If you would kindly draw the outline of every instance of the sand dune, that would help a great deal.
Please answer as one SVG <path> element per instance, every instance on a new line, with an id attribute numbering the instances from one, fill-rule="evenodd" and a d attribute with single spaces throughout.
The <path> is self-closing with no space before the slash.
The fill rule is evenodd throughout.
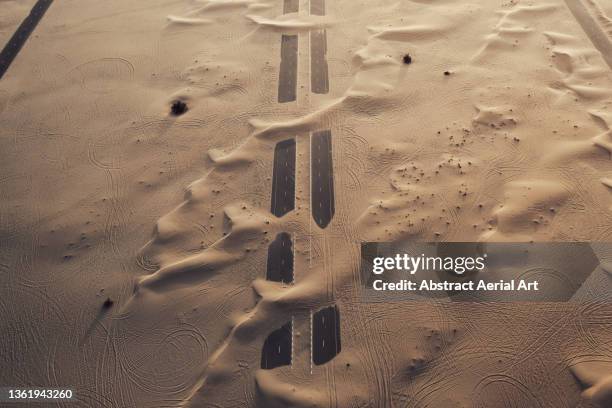
<path id="1" fill-rule="evenodd" d="M 166 17 L 171 24 L 186 25 L 208 24 L 212 22 L 212 21 L 208 19 L 183 17 L 170 15 Z"/>
<path id="2" fill-rule="evenodd" d="M 309 30 L 309 29 L 322 28 L 329 26 L 333 23 L 331 20 L 323 18 L 310 16 L 310 18 L 306 17 L 296 18 L 284 18 L 270 19 L 255 15 L 247 15 L 246 17 L 255 23 L 261 26 L 284 30 L 285 32 Z"/>

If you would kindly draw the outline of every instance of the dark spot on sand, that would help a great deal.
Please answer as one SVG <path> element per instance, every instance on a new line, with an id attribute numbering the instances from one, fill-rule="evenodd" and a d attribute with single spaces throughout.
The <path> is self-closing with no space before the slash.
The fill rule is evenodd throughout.
<path id="1" fill-rule="evenodd" d="M 186 103 L 180 100 L 174 100 L 171 106 L 171 114 L 175 116 L 179 116 L 187 112 L 188 108 Z"/>
<path id="2" fill-rule="evenodd" d="M 104 302 L 102 306 L 104 310 L 105 309 L 110 309 L 114 304 L 114 302 L 109 296 Z"/>
<path id="3" fill-rule="evenodd" d="M 403 63 L 406 64 L 411 64 L 412 62 L 412 58 L 409 54 L 405 54 L 403 58 Z"/>
<path id="4" fill-rule="evenodd" d="M 450 76 L 451 74 L 451 72 L 449 71 L 445 71 L 444 74 L 446 76 Z"/>

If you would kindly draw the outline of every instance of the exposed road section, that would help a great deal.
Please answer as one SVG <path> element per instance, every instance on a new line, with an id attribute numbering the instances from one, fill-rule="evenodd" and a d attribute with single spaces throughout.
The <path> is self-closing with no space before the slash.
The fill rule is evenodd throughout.
<path id="1" fill-rule="evenodd" d="M 29 15 L 24 20 L 15 32 L 4 48 L 0 53 L 0 79 L 2 78 L 40 21 L 50 6 L 53 2 L 53 0 L 38 0 L 31 10 Z"/>
<path id="2" fill-rule="evenodd" d="M 271 205 L 271 211 L 276 217 L 281 217 L 294 209 L 295 201 L 296 143 L 294 139 L 288 139 L 276 144 L 274 156 Z M 294 276 L 294 256 L 291 235 L 285 232 L 280 232 L 269 246 L 268 251 L 266 280 L 287 283 L 293 282 Z M 281 60 L 279 73 L 278 100 L 279 104 L 296 100 L 297 86 L 298 35 L 282 35 L 281 44 Z M 292 321 L 273 332 L 267 337 L 264 343 L 261 355 L 261 369 L 271 369 L 292 364 L 293 342 L 293 326 Z M 299 12 L 299 0 L 283 0 L 283 14 L 295 13 Z"/>
<path id="3" fill-rule="evenodd" d="M 335 211 L 332 151 L 331 130 L 323 130 L 325 131 L 314 132 L 311 136 L 311 198 L 312 214 L 315 221 L 320 228 L 325 228 L 333 218 Z"/>
<path id="4" fill-rule="evenodd" d="M 327 33 L 325 29 L 318 29 L 310 32 L 310 45 L 311 51 L 310 55 L 311 61 L 311 91 L 316 94 L 327 94 L 329 91 L 329 78 L 327 58 Z M 310 7 L 310 11 L 311 15 L 325 15 L 325 0 L 311 0 Z"/>
<path id="5" fill-rule="evenodd" d="M 299 11 L 299 0 L 284 0 L 283 10 L 283 14 L 296 13 Z"/>
<path id="6" fill-rule="evenodd" d="M 273 175 L 271 211 L 276 217 L 281 217 L 294 209 L 295 201 L 295 173 L 296 151 L 295 139 L 288 139 L 277 144 L 275 149 L 274 160 Z"/>
<path id="7" fill-rule="evenodd" d="M 282 366 L 291 365 L 292 359 L 292 322 L 289 322 L 271 333 L 265 340 L 261 357 L 261 369 L 271 369 Z"/>
<path id="8" fill-rule="evenodd" d="M 566 4 L 593 44 L 601 53 L 603 58 L 612 70 L 612 41 L 610 38 L 598 23 L 593 18 L 581 0 L 565 0 Z"/>
<path id="9" fill-rule="evenodd" d="M 280 103 L 295 101 L 297 92 L 297 70 L 298 48 L 298 35 L 282 35 L 281 46 L 281 58 L 279 78 L 278 101 Z"/>
<path id="10" fill-rule="evenodd" d="M 317 15 L 321 16 L 325 15 L 325 0 L 310 0 L 310 14 L 313 15 Z"/>
<path id="11" fill-rule="evenodd" d="M 285 283 L 289 283 L 293 282 L 293 265 L 294 257 L 291 236 L 287 232 L 282 232 L 277 235 L 275 240 L 270 245 L 268 250 L 267 267 L 267 272 L 266 276 L 267 280 Z"/>
<path id="12" fill-rule="evenodd" d="M 327 35 L 326 30 L 318 30 L 310 32 L 311 50 L 311 92 L 318 94 L 327 94 L 329 91 L 329 78 L 327 58 Z"/>
<path id="13" fill-rule="evenodd" d="M 331 130 L 324 130 L 311 133 L 310 138 L 310 195 L 310 205 L 313 218 L 320 228 L 326 228 L 333 218 L 335 211 Z M 281 217 L 295 208 L 296 141 L 292 138 L 278 143 L 275 148 L 273 168 L 271 211 L 276 217 Z M 341 351 L 340 322 L 339 308 L 334 305 L 311 314 L 311 373 L 313 364 L 322 365 L 331 360 Z M 288 232 L 280 232 L 269 246 L 268 251 L 266 280 L 290 284 L 294 281 L 294 257 L 292 237 Z M 282 35 L 278 91 L 278 103 L 295 101 L 297 95 L 298 35 Z M 261 358 L 261 369 L 269 369 L 292 364 L 293 324 L 289 322 L 269 335 L 264 343 Z M 324 94 L 329 93 L 329 76 L 327 58 L 327 32 L 323 28 L 310 31 L 311 93 Z M 310 0 L 310 14 L 325 16 L 325 0 Z M 299 0 L 283 0 L 283 14 L 299 12 Z"/>
<path id="14" fill-rule="evenodd" d="M 312 360 L 315 365 L 320 365 L 329 361 L 341 352 L 340 325 L 340 316 L 338 308 L 334 305 L 321 310 L 313 314 L 312 329 Z"/>

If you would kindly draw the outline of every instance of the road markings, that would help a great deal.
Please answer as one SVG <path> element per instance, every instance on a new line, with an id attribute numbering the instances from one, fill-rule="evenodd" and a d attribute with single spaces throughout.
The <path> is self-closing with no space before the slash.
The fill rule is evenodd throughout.
<path id="1" fill-rule="evenodd" d="M 296 100 L 297 90 L 297 69 L 298 47 L 298 35 L 282 35 L 281 46 L 281 58 L 279 78 L 278 102 L 281 103 L 291 102 Z"/>
<path id="2" fill-rule="evenodd" d="M 296 152 L 296 144 L 294 139 L 290 139 L 277 143 L 274 156 L 272 188 L 271 211 L 276 217 L 281 217 L 294 209 L 295 205 L 295 174 Z"/>
<path id="3" fill-rule="evenodd" d="M 292 352 L 293 346 L 292 342 L 293 330 L 293 321 L 290 321 L 280 328 L 272 332 L 266 339 L 263 346 L 261 358 L 261 369 L 271 369 L 292 364 Z"/>
<path id="4" fill-rule="evenodd" d="M 285 232 L 282 232 L 277 235 L 275 240 L 270 245 L 268 250 L 267 269 L 266 280 L 285 283 L 292 283 L 294 280 L 294 273 L 293 269 L 294 263 L 294 256 L 291 235 Z"/>
<path id="5" fill-rule="evenodd" d="M 311 199 L 312 215 L 314 220 L 320 228 L 326 228 L 331 221 L 335 213 L 335 201 L 333 171 L 331 130 L 324 130 L 311 133 L 311 161 L 313 165 L 311 168 Z"/>
<path id="6" fill-rule="evenodd" d="M 335 212 L 335 205 L 331 130 L 327 129 L 310 133 L 310 156 L 309 167 L 311 224 L 313 219 L 322 230 L 330 224 Z M 281 217 L 295 208 L 296 145 L 294 138 L 276 143 L 273 166 L 271 211 L 276 217 Z M 315 365 L 322 365 L 334 358 L 341 351 L 339 308 L 335 304 L 316 312 L 310 311 L 310 373 Z M 294 281 L 294 258 L 292 236 L 286 232 L 280 232 L 268 248 L 266 280 L 290 284 Z M 295 102 L 297 95 L 298 43 L 298 35 L 281 35 L 281 59 L 279 73 L 278 103 Z M 284 365 L 292 365 L 294 349 L 293 334 L 295 316 L 292 316 L 291 321 L 270 334 L 265 341 L 261 358 L 261 368 L 270 369 Z M 324 94 L 329 93 L 329 76 L 327 58 L 327 32 L 323 29 L 310 30 L 310 61 L 311 93 Z M 310 0 L 310 14 L 315 15 L 325 15 L 325 0 Z M 299 0 L 284 0 L 283 14 L 299 12 Z M 312 251 L 308 261 L 311 262 Z"/>
<path id="7" fill-rule="evenodd" d="M 316 365 L 321 365 L 326 363 L 340 353 L 341 349 L 340 326 L 340 315 L 338 306 L 334 305 L 318 311 L 313 314 L 312 321 L 311 338 L 312 348 L 312 362 Z"/>
<path id="8" fill-rule="evenodd" d="M 320 30 L 315 30 L 310 32 L 311 58 L 311 91 L 316 94 L 327 94 L 329 91 L 329 76 L 327 58 L 327 34 L 325 29 Z"/>
<path id="9" fill-rule="evenodd" d="M 327 33 L 325 29 L 317 29 L 310 32 L 310 38 L 311 82 L 311 92 L 318 94 L 327 94 L 329 91 L 329 78 L 327 58 Z M 310 15 L 324 16 L 326 14 L 325 5 L 325 0 L 311 0 L 310 5 Z"/>

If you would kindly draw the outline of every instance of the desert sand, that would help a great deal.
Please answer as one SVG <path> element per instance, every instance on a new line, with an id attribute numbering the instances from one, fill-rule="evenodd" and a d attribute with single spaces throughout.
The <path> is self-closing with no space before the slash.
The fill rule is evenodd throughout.
<path id="1" fill-rule="evenodd" d="M 519 303 L 365 302 L 360 295 L 360 241 L 609 242 L 612 236 L 612 6 L 608 0 L 414 0 L 410 1 L 286 0 L 55 0 L 0 82 L 0 386 L 73 387 L 77 403 L 54 403 L 50 406 L 115 407 L 555 407 L 612 407 L 612 303 L 605 296 L 587 301 Z M 331 310 L 332 325 L 341 333 L 341 348 L 313 364 L 313 320 L 319 310 Z M 262 369 L 262 349 L 270 333 L 289 326 L 291 358 L 275 369 Z M 0 47 L 5 45 L 35 1 L 0 0 Z M 601 271 L 599 287 L 608 294 L 612 268 Z M 175 101 L 186 103 L 186 110 L 171 112 Z M 290 275 L 281 269 L 292 262 Z"/>

